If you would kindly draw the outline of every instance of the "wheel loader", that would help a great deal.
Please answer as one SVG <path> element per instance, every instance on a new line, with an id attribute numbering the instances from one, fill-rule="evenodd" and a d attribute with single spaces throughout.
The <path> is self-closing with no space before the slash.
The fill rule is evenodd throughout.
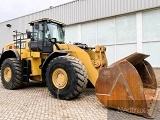
<path id="1" fill-rule="evenodd" d="M 3 48 L 2 53 L 0 60 L 1 76 L 1 80 L 4 88 L 11 90 L 25 87 L 29 82 L 31 80 L 42 82 L 46 84 L 50 92 L 54 97 L 59 99 L 68 100 L 73 99 L 80 95 L 87 85 L 87 82 L 90 81 L 95 87 L 96 95 L 100 102 L 106 107 L 120 110 L 135 114 L 141 115 L 145 117 L 152 117 L 155 110 L 156 105 L 157 93 L 157 87 L 156 78 L 153 69 L 149 63 L 144 59 L 149 56 L 141 53 L 135 53 L 124 58 L 116 62 L 109 66 L 108 65 L 106 57 L 106 48 L 103 46 L 97 45 L 94 47 L 89 47 L 88 45 L 80 43 L 66 44 L 64 41 L 64 32 L 63 28 L 64 24 L 60 22 L 54 20 L 48 19 L 40 19 L 29 23 L 32 28 L 32 32 L 26 29 L 26 39 L 24 33 L 21 33 L 16 30 L 15 33 L 15 40 L 11 43 L 7 45 Z"/>

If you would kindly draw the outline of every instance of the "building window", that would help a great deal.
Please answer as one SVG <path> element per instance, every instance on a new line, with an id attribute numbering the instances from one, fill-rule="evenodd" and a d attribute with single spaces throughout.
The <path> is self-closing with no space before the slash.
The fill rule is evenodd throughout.
<path id="1" fill-rule="evenodd" d="M 142 37 L 143 35 L 143 41 L 147 41 L 160 40 L 160 9 L 155 9 L 157 10 L 152 10 L 143 12 L 142 17 L 143 24 L 142 25 L 143 33 Z"/>
<path id="2" fill-rule="evenodd" d="M 115 34 L 116 36 L 115 27 L 115 19 L 113 18 L 111 19 L 107 19 L 98 21 L 98 27 L 97 42 L 98 44 L 102 45 L 115 44 L 115 37 L 116 39 Z"/>
<path id="3" fill-rule="evenodd" d="M 116 43 L 125 43 L 136 42 L 136 14 L 130 14 L 132 15 L 128 15 L 114 18 L 116 19 L 116 24 L 115 22 L 116 26 Z"/>
<path id="4" fill-rule="evenodd" d="M 91 22 L 89 23 L 82 24 L 82 34 L 81 32 L 82 36 L 81 35 L 82 39 L 82 43 L 84 43 L 90 46 L 95 46 L 96 44 L 96 40 L 97 36 L 96 38 L 97 32 L 96 34 L 97 29 L 96 25 L 97 27 L 97 22 Z"/>

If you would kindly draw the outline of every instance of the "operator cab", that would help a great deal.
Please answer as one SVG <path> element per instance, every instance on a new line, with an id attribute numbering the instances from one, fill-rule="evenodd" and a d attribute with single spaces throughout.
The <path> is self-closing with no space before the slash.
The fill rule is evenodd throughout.
<path id="1" fill-rule="evenodd" d="M 47 19 L 40 19 L 42 20 L 34 21 L 29 23 L 32 27 L 32 36 L 27 30 L 27 35 L 29 39 L 30 36 L 31 40 L 29 46 L 31 50 L 36 51 L 38 51 L 44 53 L 49 53 L 53 52 L 53 46 L 54 42 L 60 43 L 64 43 L 64 34 L 63 29 L 62 29 L 64 24 L 61 23 L 53 20 Z M 55 40 L 53 43 L 52 40 Z"/>

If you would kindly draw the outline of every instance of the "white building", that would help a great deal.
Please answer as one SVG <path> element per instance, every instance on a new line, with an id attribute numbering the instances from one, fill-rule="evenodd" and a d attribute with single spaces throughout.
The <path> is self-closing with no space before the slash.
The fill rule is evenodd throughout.
<path id="1" fill-rule="evenodd" d="M 61 5 L 55 7 L 51 7 L 48 9 L 7 21 L 0 23 L 0 50 L 7 44 L 13 40 L 14 30 L 18 30 L 19 31 L 24 32 L 28 29 L 30 29 L 29 22 L 38 19 L 44 18 L 48 18 L 56 20 L 62 22 L 66 24 L 65 29 L 65 41 L 73 43 L 74 42 L 80 42 L 85 43 L 89 45 L 97 45 L 95 44 L 105 45 L 107 48 L 107 57 L 110 64 L 125 56 L 135 52 L 142 52 L 151 55 L 148 60 L 152 65 L 154 67 L 160 67 L 160 6 L 160 0 L 78 0 Z M 5 25 L 9 24 L 12 26 L 8 27 Z"/>

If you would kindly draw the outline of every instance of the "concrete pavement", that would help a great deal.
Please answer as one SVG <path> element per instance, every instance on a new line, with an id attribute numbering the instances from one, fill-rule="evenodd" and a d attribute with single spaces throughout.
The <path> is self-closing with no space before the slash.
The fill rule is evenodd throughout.
<path id="1" fill-rule="evenodd" d="M 126 120 L 135 120 L 139 119 L 143 120 L 147 120 L 148 119 L 142 117 L 115 110 L 105 108 L 98 100 L 95 95 L 95 93 L 94 89 L 88 88 L 76 99 L 69 101 L 56 99 L 52 97 L 50 93 L 47 88 L 38 83 L 32 83 L 27 87 L 22 89 L 14 90 L 6 90 L 0 82 L 0 120 L 94 120 Z M 160 103 L 157 108 L 157 111 L 155 120 L 159 120 L 160 118 Z"/>

